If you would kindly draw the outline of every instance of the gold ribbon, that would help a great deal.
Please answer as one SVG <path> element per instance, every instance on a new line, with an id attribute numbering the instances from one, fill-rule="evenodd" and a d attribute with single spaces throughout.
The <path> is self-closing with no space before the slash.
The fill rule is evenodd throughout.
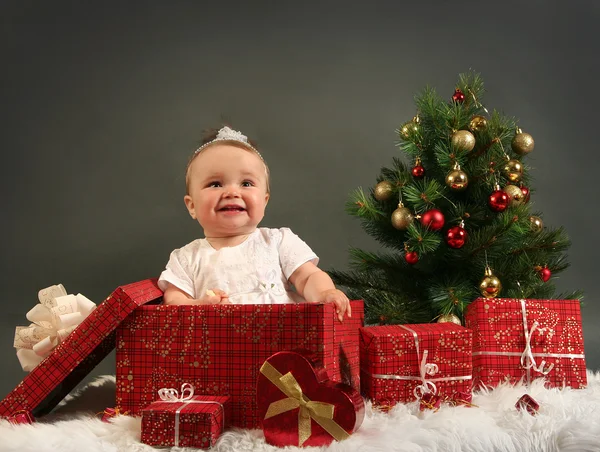
<path id="1" fill-rule="evenodd" d="M 265 420 L 296 408 L 299 408 L 298 418 L 299 446 L 302 446 L 305 441 L 311 436 L 311 419 L 315 420 L 318 424 L 326 430 L 335 440 L 340 441 L 345 439 L 351 436 L 342 427 L 333 420 L 334 410 L 335 406 L 324 402 L 312 401 L 303 394 L 301 387 L 291 372 L 283 375 L 274 367 L 270 363 L 266 362 L 261 367 L 260 372 L 272 383 L 285 394 L 288 398 L 277 401 L 270 404 L 265 415 Z"/>

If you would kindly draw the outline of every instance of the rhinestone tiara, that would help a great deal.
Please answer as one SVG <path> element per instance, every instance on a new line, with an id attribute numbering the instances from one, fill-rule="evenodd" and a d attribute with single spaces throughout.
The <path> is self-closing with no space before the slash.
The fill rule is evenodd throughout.
<path id="1" fill-rule="evenodd" d="M 257 149 L 248 142 L 248 138 L 243 134 L 239 131 L 234 130 L 227 126 L 223 126 L 218 132 L 216 137 L 212 140 L 204 144 L 198 148 L 195 152 L 196 155 L 207 147 L 217 142 L 222 141 L 232 141 L 240 143 L 245 147 L 253 151 L 264 161 L 263 157 Z"/>

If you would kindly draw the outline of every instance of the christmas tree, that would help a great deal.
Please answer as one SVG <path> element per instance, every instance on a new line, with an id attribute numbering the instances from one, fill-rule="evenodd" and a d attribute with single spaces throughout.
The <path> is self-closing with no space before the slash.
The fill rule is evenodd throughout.
<path id="1" fill-rule="evenodd" d="M 534 298 L 549 299 L 582 298 L 579 292 L 557 295 L 552 278 L 569 266 L 565 256 L 570 242 L 563 228 L 551 228 L 543 224 L 540 211 L 535 213 L 531 199 L 530 169 L 523 160 L 535 148 L 532 136 L 519 128 L 515 119 L 484 108 L 484 85 L 479 73 L 460 74 L 454 94 L 446 99 L 440 97 L 433 88 L 427 88 L 415 98 L 416 116 L 398 129 L 399 147 L 409 159 L 410 165 L 395 157 L 391 167 L 382 167 L 375 186 L 368 193 L 358 187 L 347 204 L 347 211 L 361 220 L 363 229 L 387 249 L 378 253 L 352 248 L 350 271 L 330 271 L 335 283 L 346 287 L 350 298 L 364 299 L 367 324 L 397 324 L 448 321 L 460 323 L 466 306 L 478 297 Z"/>

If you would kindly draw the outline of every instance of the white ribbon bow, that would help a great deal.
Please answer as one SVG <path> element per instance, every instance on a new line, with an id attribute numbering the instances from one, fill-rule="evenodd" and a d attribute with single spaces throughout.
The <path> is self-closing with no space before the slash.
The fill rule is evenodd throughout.
<path id="1" fill-rule="evenodd" d="M 162 401 L 171 402 L 185 402 L 191 400 L 194 395 L 195 388 L 192 384 L 188 383 L 184 383 L 181 387 L 181 396 L 175 388 L 162 388 L 158 390 L 159 397 Z"/>
<path id="2" fill-rule="evenodd" d="M 34 368 L 88 316 L 97 307 L 94 303 L 81 294 L 68 295 L 62 283 L 40 290 L 38 294 L 39 303 L 26 314 L 26 318 L 32 323 L 28 326 L 16 326 L 14 345 L 17 350 L 17 356 L 24 371 L 29 372 Z"/>
<path id="3" fill-rule="evenodd" d="M 437 364 L 433 363 L 427 363 L 428 349 L 424 350 L 419 369 L 420 373 L 421 382 L 422 384 L 416 386 L 413 391 L 415 398 L 421 399 L 425 393 L 430 393 L 437 394 L 437 386 L 431 381 L 425 379 L 427 375 L 433 376 L 437 373 L 439 369 Z"/>
<path id="4" fill-rule="evenodd" d="M 533 355 L 531 344 L 531 340 L 536 329 L 542 334 L 547 328 L 538 328 L 539 324 L 537 320 L 532 324 L 530 331 L 527 331 L 526 325 L 524 330 L 526 344 L 520 360 L 522 367 L 527 370 L 532 369 L 543 374 L 543 375 L 547 375 L 551 371 L 555 364 L 551 363 L 545 370 L 544 367 L 546 363 L 543 359 L 539 366 L 536 365 L 535 357 Z"/>

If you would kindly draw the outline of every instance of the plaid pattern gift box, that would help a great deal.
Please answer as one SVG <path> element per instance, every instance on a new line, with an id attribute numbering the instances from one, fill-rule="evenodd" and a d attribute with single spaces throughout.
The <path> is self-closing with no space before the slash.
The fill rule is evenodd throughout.
<path id="1" fill-rule="evenodd" d="M 193 384 L 197 394 L 218 394 L 232 397 L 232 426 L 247 428 L 260 428 L 260 420 L 257 415 L 256 394 L 256 383 L 262 363 L 271 355 L 280 351 L 302 349 L 314 353 L 327 370 L 332 379 L 348 384 L 358 390 L 360 384 L 358 330 L 363 324 L 363 301 L 352 301 L 352 318 L 338 322 L 333 304 L 315 304 L 309 303 L 289 304 L 249 305 L 232 304 L 168 306 L 162 305 L 144 306 L 137 309 L 118 327 L 117 336 L 116 403 L 121 413 L 135 415 L 152 402 L 158 390 L 164 387 L 179 387 L 184 383 Z"/>
<path id="2" fill-rule="evenodd" d="M 115 330 L 121 321 L 137 307 L 154 300 L 160 301 L 162 293 L 156 284 L 156 280 L 146 280 L 118 288 L 94 310 L 42 361 L 0 402 L 0 417 L 11 417 L 15 412 L 30 411 L 36 418 L 48 413 L 109 353 L 115 347 Z"/>
<path id="3" fill-rule="evenodd" d="M 587 382 L 580 308 L 579 300 L 489 299 L 479 298 L 468 306 L 465 315 L 465 325 L 473 330 L 474 338 L 473 365 L 474 387 L 487 386 L 495 386 L 505 381 L 515 383 L 522 379 L 529 384 L 533 378 L 545 377 L 547 385 L 555 387 L 569 386 L 573 388 L 584 388 Z"/>
<path id="4" fill-rule="evenodd" d="M 158 393 L 160 400 L 154 402 L 142 410 L 142 424 L 141 441 L 147 445 L 163 447 L 165 446 L 207 448 L 214 446 L 219 437 L 227 426 L 231 417 L 231 409 L 230 398 L 226 396 L 194 396 L 194 387 L 188 384 L 183 384 L 180 396 L 176 389 L 162 388 Z"/>
<path id="5" fill-rule="evenodd" d="M 374 405 L 383 408 L 388 408 L 399 402 L 406 403 L 422 399 L 424 395 L 435 395 L 436 399 L 468 399 L 472 389 L 472 332 L 468 329 L 452 323 L 435 323 L 431 324 L 387 325 L 360 328 L 361 386 L 363 395 L 372 400 Z"/>

